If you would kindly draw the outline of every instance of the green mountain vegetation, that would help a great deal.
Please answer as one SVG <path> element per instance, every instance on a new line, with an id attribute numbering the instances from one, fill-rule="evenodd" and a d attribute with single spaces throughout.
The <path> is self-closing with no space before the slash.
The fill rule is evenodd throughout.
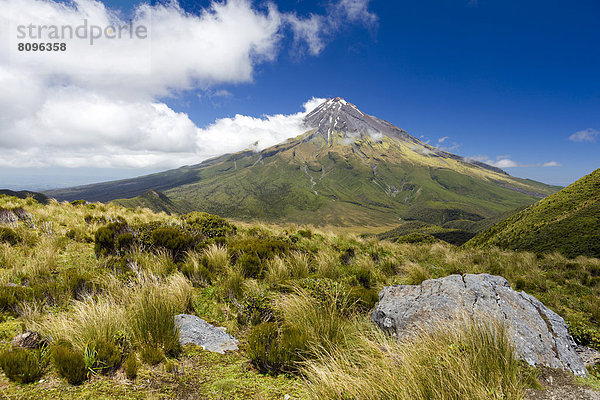
<path id="1" fill-rule="evenodd" d="M 569 257 L 574 257 L 581 255 L 596 257 L 600 257 L 600 168 L 562 190 L 548 197 L 495 225 L 478 235 L 466 244 L 470 246 L 477 247 L 497 246 L 502 248 L 538 252 L 553 252 L 557 251 Z"/>
<path id="2" fill-rule="evenodd" d="M 462 245 L 474 237 L 479 233 L 504 220 L 524 209 L 525 207 L 520 208 L 502 213 L 495 216 L 482 219 L 476 221 L 460 219 L 448 221 L 441 226 L 421 221 L 407 221 L 400 224 L 395 228 L 376 235 L 379 240 L 389 240 L 401 243 L 411 243 L 443 241 L 458 246 Z"/>
<path id="3" fill-rule="evenodd" d="M 129 208 L 138 208 L 136 207 L 146 208 L 158 213 L 161 212 L 166 212 L 167 214 L 178 213 L 184 213 L 191 208 L 174 203 L 171 199 L 162 193 L 154 190 L 148 190 L 148 191 L 139 196 L 128 199 L 122 199 L 114 200 L 114 203 Z"/>
<path id="4" fill-rule="evenodd" d="M 385 121 L 367 115 L 341 99 L 333 99 L 323 104 L 305 118 L 306 132 L 296 138 L 259 152 L 245 151 L 212 159 L 197 165 L 132 179 L 51 191 L 45 193 L 60 200 L 116 201 L 129 207 L 150 207 L 156 211 L 203 211 L 238 220 L 251 221 L 306 223 L 319 226 L 354 227 L 393 227 L 401 220 L 417 220 L 439 225 L 455 220 L 479 221 L 534 202 L 558 190 L 559 188 L 510 176 L 500 169 L 466 159 L 430 146 Z M 150 201 L 147 194 L 148 190 L 163 193 L 172 203 Z"/>
<path id="5" fill-rule="evenodd" d="M 383 285 L 418 284 L 427 279 L 459 273 L 490 273 L 506 277 L 515 289 L 528 291 L 566 319 L 577 342 L 600 349 L 600 260 L 581 256 L 571 260 L 557 253 L 539 255 L 498 249 L 460 248 L 444 243 L 397 243 L 291 225 L 284 227 L 231 222 L 209 214 L 170 215 L 111 204 L 51 201 L 44 206 L 33 199 L 0 196 L 0 211 L 15 216 L 0 225 L 0 393 L 7 398 L 50 399 L 108 398 L 131 399 L 164 398 L 243 399 L 282 399 L 286 394 L 295 399 L 388 399 L 443 399 L 449 393 L 462 400 L 486 399 L 499 392 L 504 399 L 523 399 L 526 387 L 536 385 L 536 371 L 514 360 L 514 351 L 503 327 L 473 322 L 463 326 L 450 326 L 402 343 L 376 332 L 368 316 Z M 192 345 L 178 346 L 172 316 L 182 312 L 193 314 L 224 328 L 241 341 L 240 350 L 223 355 L 210 353 Z M 14 350 L 12 339 L 26 329 L 41 333 L 41 348 Z"/>

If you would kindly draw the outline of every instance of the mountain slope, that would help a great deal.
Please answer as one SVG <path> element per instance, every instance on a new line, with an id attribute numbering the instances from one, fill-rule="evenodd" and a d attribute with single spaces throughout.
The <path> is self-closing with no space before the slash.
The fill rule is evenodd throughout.
<path id="1" fill-rule="evenodd" d="M 138 207 L 147 208 L 157 213 L 161 212 L 165 212 L 168 214 L 181 213 L 185 213 L 188 208 L 174 203 L 172 200 L 162 193 L 152 190 L 148 190 L 148 191 L 138 196 L 128 199 L 117 199 L 112 202 L 127 208 L 136 208 Z"/>
<path id="2" fill-rule="evenodd" d="M 532 181 L 514 178 L 497 168 L 481 163 L 471 162 L 461 157 L 432 147 L 387 122 L 365 114 L 343 99 L 335 98 L 322 104 L 304 118 L 305 132 L 297 137 L 259 152 L 247 151 L 215 158 L 196 165 L 138 178 L 50 192 L 46 194 L 62 199 L 110 200 L 137 196 L 151 189 L 161 191 L 183 210 L 195 209 L 244 220 L 260 219 L 275 222 L 289 222 L 344 226 L 393 226 L 401 219 L 414 219 L 439 224 L 458 219 L 475 221 L 535 202 L 540 198 L 555 192 L 557 188 Z"/>
<path id="3" fill-rule="evenodd" d="M 504 248 L 542 252 L 558 251 L 569 257 L 581 255 L 600 257 L 600 168 L 557 193 L 548 197 L 481 233 L 466 244 L 469 246 L 480 247 L 493 245 Z"/>

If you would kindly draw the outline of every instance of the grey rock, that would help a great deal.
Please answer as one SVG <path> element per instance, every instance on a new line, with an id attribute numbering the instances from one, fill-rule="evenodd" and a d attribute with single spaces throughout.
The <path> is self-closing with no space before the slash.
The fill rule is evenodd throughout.
<path id="1" fill-rule="evenodd" d="M 38 332 L 32 331 L 27 331 L 17 336 L 13 340 L 13 346 L 18 347 L 30 349 L 34 349 L 40 347 L 42 340 L 41 336 Z"/>
<path id="2" fill-rule="evenodd" d="M 487 274 L 452 275 L 444 278 L 427 280 L 420 285 L 405 285 L 386 287 L 379 293 L 379 303 L 371 315 L 373 322 L 386 331 L 401 338 L 411 335 L 416 329 L 431 327 L 445 321 L 451 321 L 460 314 L 478 317 L 484 316 L 497 319 L 505 323 L 514 339 L 518 356 L 531 365 L 542 365 L 553 368 L 569 370 L 578 376 L 587 376 L 587 371 L 583 361 L 576 351 L 576 346 L 563 319 L 545 306 L 534 297 L 524 292 L 515 292 L 504 278 Z"/>
<path id="3" fill-rule="evenodd" d="M 184 314 L 175 315 L 175 323 L 179 330 L 179 341 L 181 345 L 189 344 L 193 344 L 201 346 L 206 350 L 223 354 L 226 351 L 233 351 L 237 350 L 239 341 L 232 336 L 225 332 L 224 328 L 215 327 L 202 319 L 196 316 Z"/>

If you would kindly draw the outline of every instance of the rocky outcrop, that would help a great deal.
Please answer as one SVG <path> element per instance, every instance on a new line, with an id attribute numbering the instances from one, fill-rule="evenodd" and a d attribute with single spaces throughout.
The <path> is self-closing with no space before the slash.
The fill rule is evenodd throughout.
<path id="1" fill-rule="evenodd" d="M 209 351 L 224 354 L 225 351 L 232 351 L 237 350 L 239 341 L 232 336 L 225 332 L 224 328 L 215 327 L 202 319 L 196 316 L 184 314 L 175 315 L 175 321 L 176 325 L 179 329 L 179 341 L 181 345 L 190 344 L 198 345 Z"/>
<path id="2" fill-rule="evenodd" d="M 372 321 L 386 331 L 401 338 L 405 337 L 418 328 L 424 328 L 455 319 L 460 313 L 476 317 L 494 318 L 505 323 L 513 337 L 518 355 L 531 365 L 542 365 L 553 368 L 568 370 L 579 376 L 587 375 L 585 365 L 576 351 L 576 346 L 563 319 L 545 306 L 534 297 L 524 292 L 515 292 L 504 278 L 486 274 L 468 275 L 453 275 L 443 278 L 424 281 L 421 285 L 405 285 L 386 287 L 379 293 L 379 302 L 372 314 Z"/>

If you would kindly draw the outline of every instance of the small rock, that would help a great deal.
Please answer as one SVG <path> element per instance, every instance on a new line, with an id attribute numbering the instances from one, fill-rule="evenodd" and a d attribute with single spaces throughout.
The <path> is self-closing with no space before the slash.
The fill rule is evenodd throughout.
<path id="1" fill-rule="evenodd" d="M 15 347 L 19 347 L 23 348 L 32 349 L 38 348 L 41 344 L 41 336 L 38 332 L 32 331 L 27 331 L 17 336 L 13 340 L 13 344 Z"/>
<path id="2" fill-rule="evenodd" d="M 179 330 L 179 341 L 181 345 L 190 344 L 198 345 L 208 351 L 224 354 L 225 351 L 234 351 L 238 349 L 239 341 L 227 333 L 221 328 L 213 326 L 197 316 L 184 314 L 175 315 L 175 323 Z"/>

